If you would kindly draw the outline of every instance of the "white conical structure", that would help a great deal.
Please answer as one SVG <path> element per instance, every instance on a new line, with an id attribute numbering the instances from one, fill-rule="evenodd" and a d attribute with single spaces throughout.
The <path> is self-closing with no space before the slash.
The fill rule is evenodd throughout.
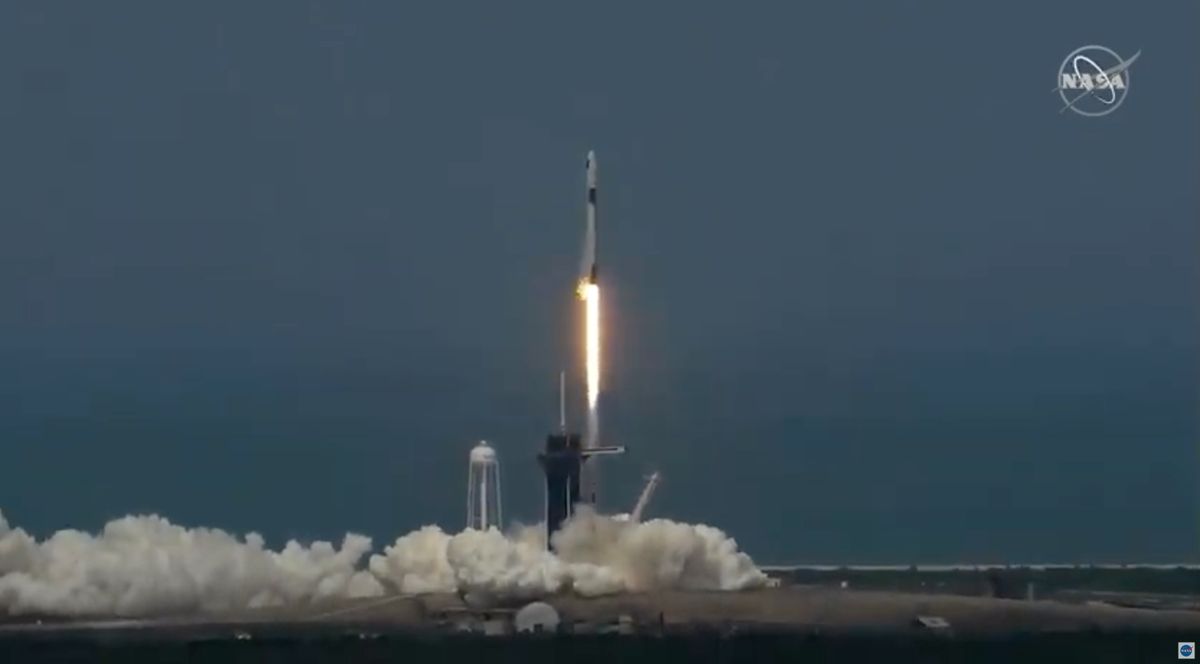
<path id="1" fill-rule="evenodd" d="M 502 528 L 501 488 L 498 456 L 495 450 L 484 440 L 471 450 L 469 457 L 469 471 L 467 497 L 467 528 L 484 531 L 491 527 Z"/>

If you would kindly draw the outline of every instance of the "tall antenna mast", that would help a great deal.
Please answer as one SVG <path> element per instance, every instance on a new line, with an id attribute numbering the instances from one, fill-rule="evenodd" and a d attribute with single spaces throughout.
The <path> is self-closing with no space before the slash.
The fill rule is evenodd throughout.
<path id="1" fill-rule="evenodd" d="M 560 432 L 565 433 L 566 429 L 565 398 L 565 371 L 560 371 Z"/>

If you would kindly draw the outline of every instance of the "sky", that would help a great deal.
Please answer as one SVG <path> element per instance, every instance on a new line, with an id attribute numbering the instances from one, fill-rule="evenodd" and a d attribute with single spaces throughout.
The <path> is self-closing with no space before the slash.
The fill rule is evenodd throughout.
<path id="1" fill-rule="evenodd" d="M 272 542 L 364 532 L 381 545 L 426 522 L 458 529 L 465 519 L 466 453 L 477 438 L 491 440 L 501 454 L 507 519 L 535 523 L 543 505 L 535 453 L 557 421 L 557 371 L 568 370 L 573 420 L 581 422 L 580 307 L 572 294 L 583 236 L 583 155 L 595 148 L 601 169 L 600 272 L 605 291 L 603 437 L 630 452 L 604 465 L 604 507 L 628 510 L 649 471 L 665 476 L 649 514 L 717 525 L 762 563 L 1200 561 L 1197 418 L 1200 173 L 1200 5 L 1113 3 L 505 3 L 147 3 L 6 3 L 0 12 L 0 511 L 39 536 L 67 527 L 91 530 L 124 513 L 159 513 L 181 523 L 261 532 Z M 1064 113 L 1054 88 L 1062 58 L 1083 44 L 1104 44 L 1126 57 L 1140 50 L 1123 106 L 1100 119 Z"/>

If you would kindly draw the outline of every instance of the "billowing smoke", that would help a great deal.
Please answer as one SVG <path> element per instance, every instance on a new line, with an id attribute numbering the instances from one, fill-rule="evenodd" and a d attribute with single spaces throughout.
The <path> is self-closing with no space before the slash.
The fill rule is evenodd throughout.
<path id="1" fill-rule="evenodd" d="M 469 530 L 452 536 L 432 526 L 400 538 L 381 555 L 371 556 L 370 569 L 374 575 L 401 592 L 448 591 L 480 592 L 500 597 L 531 597 L 568 591 L 587 596 L 670 588 L 694 590 L 737 590 L 761 586 L 767 579 L 746 554 L 739 552 L 735 541 L 716 528 L 659 519 L 638 523 L 598 515 L 584 507 L 554 536 L 555 554 L 547 553 L 541 527 L 529 527 L 507 537 L 494 528 L 484 532 Z"/>
<path id="2" fill-rule="evenodd" d="M 375 576 L 359 568 L 358 563 L 371 549 L 370 538 L 347 534 L 340 548 L 321 541 L 306 547 L 292 540 L 280 552 L 267 549 L 261 536 L 252 533 L 241 539 L 220 530 L 183 528 L 157 516 L 129 516 L 109 522 L 98 536 L 73 530 L 62 530 L 40 543 L 21 529 L 11 529 L 0 513 L 0 613 L 119 616 L 179 614 L 294 604 L 329 597 L 360 597 L 380 595 L 385 591 Z"/>
<path id="3" fill-rule="evenodd" d="M 40 543 L 20 529 L 11 529 L 0 513 L 0 613 L 93 616 L 133 616 L 196 613 L 272 606 L 303 605 L 328 598 L 371 597 L 389 592 L 418 593 L 454 592 L 500 599 L 524 599 L 569 591 L 586 596 L 657 589 L 736 590 L 762 586 L 767 579 L 733 541 L 717 528 L 660 520 L 637 523 L 601 516 L 582 508 L 555 537 L 556 554 L 547 553 L 542 527 L 522 527 L 507 536 L 495 529 L 450 534 L 430 525 L 399 538 L 380 555 L 371 555 L 365 567 L 361 563 L 372 547 L 368 538 L 350 533 L 338 548 L 324 541 L 305 546 L 293 541 L 277 552 L 266 548 L 262 536 L 252 533 L 242 539 L 220 530 L 182 527 L 156 516 L 132 516 L 112 521 L 97 535 L 64 529 Z"/>

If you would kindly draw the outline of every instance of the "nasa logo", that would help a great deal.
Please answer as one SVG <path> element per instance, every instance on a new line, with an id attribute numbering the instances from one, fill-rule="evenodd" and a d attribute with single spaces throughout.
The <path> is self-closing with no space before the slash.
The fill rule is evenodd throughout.
<path id="1" fill-rule="evenodd" d="M 1058 92 L 1064 104 L 1060 112 L 1071 110 L 1081 115 L 1095 117 L 1106 115 L 1116 110 L 1127 96 L 1130 85 L 1130 66 L 1140 55 L 1140 50 L 1127 60 L 1123 59 L 1114 50 L 1098 45 L 1087 45 L 1069 53 L 1060 66 L 1054 90 Z"/>
<path id="2" fill-rule="evenodd" d="M 1195 659 L 1195 647 L 1194 642 L 1178 642 L 1178 659 Z"/>

